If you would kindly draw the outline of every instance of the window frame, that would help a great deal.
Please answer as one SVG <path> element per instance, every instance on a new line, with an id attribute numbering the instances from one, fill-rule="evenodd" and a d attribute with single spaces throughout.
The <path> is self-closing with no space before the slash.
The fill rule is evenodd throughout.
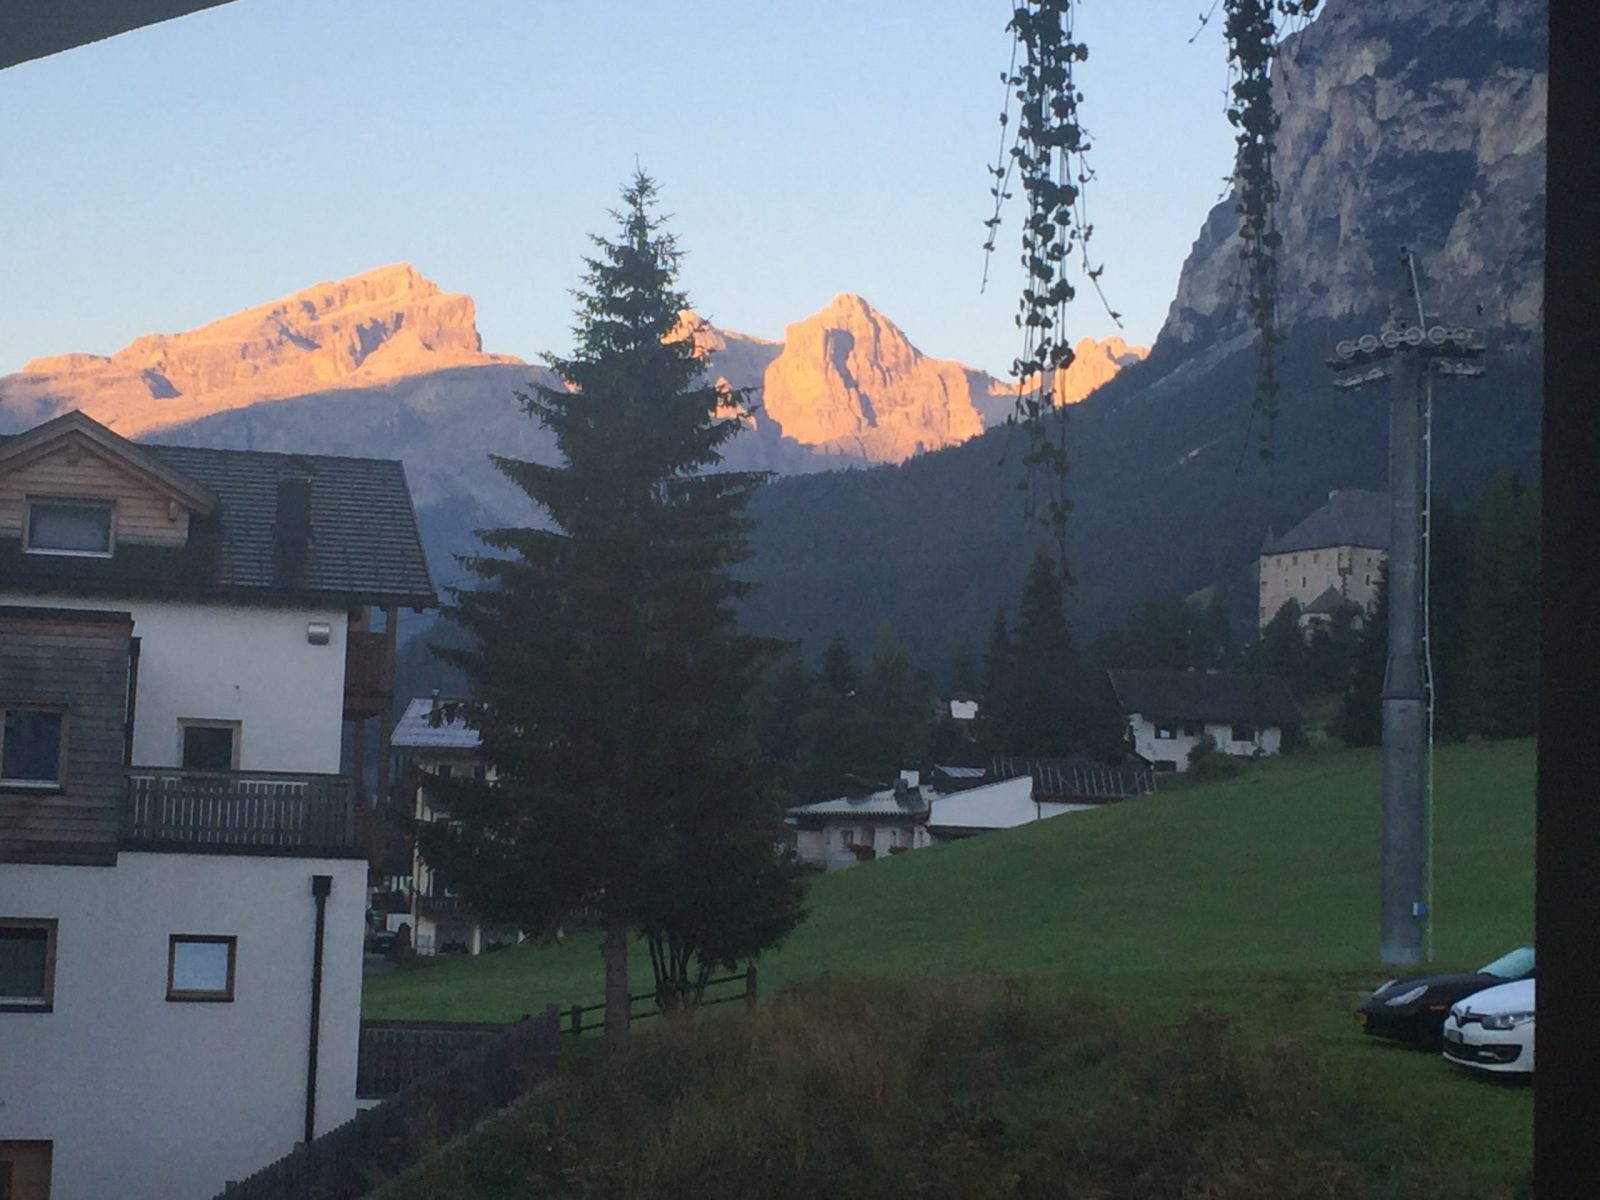
<path id="1" fill-rule="evenodd" d="M 1259 739 L 1260 733 L 1260 727 L 1254 725 L 1230 723 L 1230 741 L 1234 744 L 1256 743 Z M 1248 736 L 1242 738 L 1237 735 L 1240 730 L 1247 730 Z"/>
<path id="2" fill-rule="evenodd" d="M 6 714 L 15 711 L 50 713 L 59 716 L 58 749 L 55 780 L 9 778 L 0 773 L 0 792 L 39 792 L 43 791 L 60 792 L 67 781 L 68 745 L 69 724 L 67 707 L 61 704 L 39 703 L 24 700 L 6 701 L 0 700 L 0 772 L 4 771 L 4 727 Z"/>
<path id="3" fill-rule="evenodd" d="M 169 934 L 166 1000 L 170 1002 L 195 1003 L 232 1003 L 235 998 L 237 935 L 191 934 Z M 174 987 L 174 973 L 177 947 L 180 943 L 193 944 L 224 944 L 228 946 L 227 976 L 225 989 L 182 989 Z"/>
<path id="4" fill-rule="evenodd" d="M 24 553 L 31 554 L 70 557 L 108 559 L 114 557 L 117 539 L 117 525 L 116 502 L 111 499 L 77 496 L 42 495 L 25 497 L 22 533 L 22 545 Z M 36 505 L 69 506 L 104 510 L 107 514 L 107 529 L 106 550 L 76 550 L 32 545 L 32 517 Z"/>
<path id="5" fill-rule="evenodd" d="M 0 999 L 0 1013 L 48 1013 L 53 1011 L 55 973 L 57 958 L 58 930 L 58 918 L 0 917 L 0 927 L 43 929 L 46 935 L 43 992 L 40 1002 L 36 1003 L 23 1002 L 18 998 L 7 1000 Z"/>
<path id="6" fill-rule="evenodd" d="M 177 721 L 178 727 L 177 759 L 180 769 L 208 773 L 236 772 L 240 770 L 240 759 L 242 740 L 242 721 L 236 720 L 179 717 Z M 231 731 L 230 765 L 225 768 L 190 767 L 185 764 L 185 748 L 188 729 L 226 729 Z"/>
<path id="7" fill-rule="evenodd" d="M 1153 723 L 1155 740 L 1175 740 L 1177 736 L 1177 725 Z"/>

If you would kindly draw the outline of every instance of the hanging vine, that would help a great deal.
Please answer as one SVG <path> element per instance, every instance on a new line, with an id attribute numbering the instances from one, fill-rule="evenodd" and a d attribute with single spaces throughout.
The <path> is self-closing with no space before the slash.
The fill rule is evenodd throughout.
<path id="1" fill-rule="evenodd" d="M 1271 68 L 1281 40 L 1280 23 L 1312 16 L 1320 0 L 1224 0 L 1225 32 L 1230 66 L 1235 70 L 1226 117 L 1236 131 L 1235 190 L 1247 287 L 1246 307 L 1258 337 L 1257 381 L 1252 403 L 1252 420 L 1262 418 L 1258 450 L 1262 460 L 1270 460 L 1274 452 L 1279 388 L 1278 253 L 1282 240 L 1274 215 L 1280 192 L 1272 168 L 1279 117 L 1272 99 Z"/>
<path id="2" fill-rule="evenodd" d="M 1021 262 L 1026 275 L 1016 321 L 1022 332 L 1022 351 L 1011 367 L 1018 389 L 1015 417 L 1028 438 L 1024 480 L 1024 517 L 1049 529 L 1065 572 L 1065 530 L 1070 505 L 1066 491 L 1067 456 L 1065 407 L 1054 403 L 1055 374 L 1072 365 L 1073 353 L 1065 325 L 1066 309 L 1077 293 L 1067 271 L 1074 264 L 1105 304 L 1099 281 L 1104 268 L 1091 263 L 1088 247 L 1094 229 L 1087 216 L 1085 189 L 1093 177 L 1086 158 L 1091 143 L 1078 115 L 1083 98 L 1073 70 L 1088 58 L 1088 47 L 1073 33 L 1077 0 L 1026 0 L 1016 6 L 1006 27 L 1013 35 L 1011 63 L 1002 76 L 1006 91 L 1000 119 L 1002 148 L 991 171 L 994 212 L 987 222 L 985 280 L 1003 209 L 1016 180 L 1025 194 Z M 1280 40 L 1280 21 L 1311 17 L 1320 0 L 1224 0 L 1229 61 L 1235 71 L 1227 117 L 1238 131 L 1235 181 L 1249 291 L 1248 308 L 1260 340 L 1261 361 L 1251 416 L 1263 415 L 1262 455 L 1270 458 L 1277 407 L 1277 253 L 1281 240 L 1273 216 L 1278 190 L 1272 171 L 1273 138 L 1279 124 L 1271 96 L 1270 67 Z M 1117 324 L 1121 315 L 1106 307 Z"/>
<path id="3" fill-rule="evenodd" d="M 1000 117 L 1002 137 L 1000 160 L 991 168 L 995 209 L 987 226 L 986 254 L 993 251 L 1004 202 L 1010 198 L 1013 176 L 1020 180 L 1026 207 L 1021 240 L 1025 283 L 1016 318 L 1024 342 L 1010 372 L 1017 381 L 1016 417 L 1028 437 L 1024 479 L 1017 485 L 1024 493 L 1024 517 L 1049 529 L 1065 572 L 1065 533 L 1068 510 L 1065 410 L 1054 403 L 1055 377 L 1073 363 L 1073 352 L 1065 327 L 1066 308 L 1077 292 L 1067 273 L 1074 261 L 1096 290 L 1102 269 L 1091 264 L 1087 248 L 1094 229 L 1087 219 L 1085 189 L 1093 175 L 1086 160 L 1090 140 L 1078 116 L 1082 95 L 1075 82 L 1074 68 L 1088 57 L 1088 47 L 1073 35 L 1074 0 L 1029 0 L 1015 9 L 1006 29 L 1013 34 L 1012 62 L 1003 76 L 1007 100 Z M 1016 130 L 1007 147 L 1013 98 L 1016 102 Z"/>

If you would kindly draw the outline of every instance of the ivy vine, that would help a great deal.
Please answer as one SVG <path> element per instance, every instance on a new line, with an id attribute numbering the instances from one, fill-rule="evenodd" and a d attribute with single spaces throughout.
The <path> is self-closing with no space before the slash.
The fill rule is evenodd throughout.
<path id="1" fill-rule="evenodd" d="M 1088 59 L 1088 47 L 1073 32 L 1077 0 L 1024 0 L 1015 7 L 1006 28 L 1013 36 L 1011 63 L 1002 76 L 1007 96 L 1000 116 L 1001 148 L 991 173 L 994 210 L 987 222 L 986 258 L 993 251 L 1004 205 L 1019 182 L 1025 198 L 1021 242 L 1025 279 L 1016 322 L 1022 333 L 1022 351 L 1010 370 L 1018 386 L 1015 416 L 1028 438 L 1024 481 L 1024 518 L 1049 528 L 1065 572 L 1065 529 L 1070 506 L 1065 484 L 1068 463 L 1065 407 L 1054 404 L 1054 377 L 1074 361 L 1065 312 L 1077 293 L 1068 271 L 1075 267 L 1106 303 L 1099 281 L 1104 268 L 1091 263 L 1088 247 L 1094 229 L 1088 219 L 1084 192 L 1094 176 L 1086 161 L 1091 142 L 1079 116 L 1083 95 L 1075 81 L 1074 67 Z M 1263 416 L 1262 454 L 1270 458 L 1277 407 L 1277 251 L 1282 241 L 1273 217 L 1278 190 L 1271 168 L 1277 122 L 1269 75 L 1285 22 L 1312 16 L 1320 0 L 1224 0 L 1229 64 L 1234 71 L 1227 117 L 1237 130 L 1235 180 L 1250 315 L 1259 338 L 1261 357 L 1251 417 Z M 1110 317 L 1120 325 L 1120 315 L 1106 306 Z"/>
<path id="2" fill-rule="evenodd" d="M 1277 365 L 1281 335 L 1278 319 L 1278 251 L 1283 242 L 1274 217 L 1280 193 L 1273 169 L 1275 138 L 1280 122 L 1272 97 L 1271 66 L 1281 41 L 1283 23 L 1311 18 L 1320 0 L 1223 0 L 1229 64 L 1234 71 L 1226 117 L 1236 131 L 1235 191 L 1246 280 L 1246 307 L 1258 338 L 1258 365 L 1251 417 L 1263 419 L 1258 450 L 1263 461 L 1273 458 L 1279 389 Z"/>

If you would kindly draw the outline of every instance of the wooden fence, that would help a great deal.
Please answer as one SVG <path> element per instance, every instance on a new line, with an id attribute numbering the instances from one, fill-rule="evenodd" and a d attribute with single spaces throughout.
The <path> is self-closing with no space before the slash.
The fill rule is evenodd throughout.
<path id="1" fill-rule="evenodd" d="M 444 1022 L 363 1019 L 360 1026 L 356 1093 L 359 1099 L 383 1099 L 397 1094 L 414 1081 L 440 1070 L 457 1056 L 475 1049 L 503 1035 L 508 1026 L 492 1023 Z"/>
<path id="2" fill-rule="evenodd" d="M 525 1094 L 554 1071 L 560 1022 L 553 1004 L 537 1017 L 525 1018 L 404 1087 L 395 1097 L 368 1110 L 243 1180 L 229 1183 L 216 1200 L 354 1200 L 476 1124 L 482 1117 Z"/>
<path id="3" fill-rule="evenodd" d="M 741 1001 L 752 1007 L 757 1001 L 757 973 L 755 965 L 750 965 L 745 972 L 706 981 L 707 992 L 714 987 L 735 983 L 743 983 L 745 988 L 741 992 L 702 999 L 697 1007 Z M 561 1032 L 575 1035 L 602 1029 L 605 1003 L 583 1006 L 574 1005 L 562 1012 L 565 1022 Z M 657 994 L 653 992 L 629 996 L 629 1022 L 661 1015 Z M 657 1007 L 641 1012 L 634 1011 L 634 1003 L 643 1002 L 657 1002 Z M 585 1022 L 585 1016 L 592 1013 L 602 1013 L 602 1020 Z"/>

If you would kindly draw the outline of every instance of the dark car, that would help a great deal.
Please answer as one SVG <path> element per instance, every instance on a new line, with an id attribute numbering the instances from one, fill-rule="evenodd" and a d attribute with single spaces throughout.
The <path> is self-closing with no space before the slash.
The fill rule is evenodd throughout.
<path id="1" fill-rule="evenodd" d="M 1453 1003 L 1480 991 L 1512 981 L 1534 978 L 1535 947 L 1527 945 L 1518 947 L 1476 971 L 1391 979 L 1378 987 L 1358 1007 L 1354 1016 L 1366 1034 L 1405 1043 L 1425 1050 L 1438 1051 L 1442 1043 L 1443 1024 Z"/>
<path id="2" fill-rule="evenodd" d="M 370 931 L 367 937 L 367 953 L 382 955 L 387 955 L 393 947 L 397 936 L 394 931 L 384 930 Z"/>

